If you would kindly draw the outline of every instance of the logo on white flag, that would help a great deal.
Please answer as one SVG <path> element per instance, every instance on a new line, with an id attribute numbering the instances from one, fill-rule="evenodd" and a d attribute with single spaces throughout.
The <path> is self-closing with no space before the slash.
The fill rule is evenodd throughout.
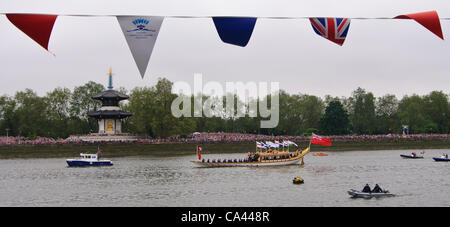
<path id="1" fill-rule="evenodd" d="M 155 32 L 157 31 L 155 29 L 151 29 L 147 28 L 148 23 L 149 25 L 149 20 L 143 19 L 137 19 L 131 22 L 137 27 L 134 29 L 126 31 L 129 32 L 140 32 L 135 34 L 140 35 L 149 35 L 149 36 L 153 35 L 153 32 Z M 152 32 L 152 33 L 146 33 L 146 31 L 151 32 Z"/>

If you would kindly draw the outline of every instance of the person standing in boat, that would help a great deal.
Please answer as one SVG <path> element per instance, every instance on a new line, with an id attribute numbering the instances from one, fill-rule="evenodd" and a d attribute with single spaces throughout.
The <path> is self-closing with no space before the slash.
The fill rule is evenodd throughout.
<path id="1" fill-rule="evenodd" d="M 97 160 L 99 160 L 102 152 L 102 150 L 98 148 L 97 155 Z"/>

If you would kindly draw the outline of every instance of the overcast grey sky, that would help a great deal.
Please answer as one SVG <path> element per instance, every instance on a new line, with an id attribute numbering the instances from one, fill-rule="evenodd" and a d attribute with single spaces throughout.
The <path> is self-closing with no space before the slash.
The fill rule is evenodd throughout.
<path id="1" fill-rule="evenodd" d="M 109 66 L 113 68 L 115 87 L 122 86 L 129 90 L 138 86 L 153 86 L 159 77 L 164 77 L 174 82 L 181 80 L 192 84 L 194 73 L 202 73 L 204 82 L 217 81 L 224 84 L 228 81 L 279 81 L 280 88 L 292 93 L 305 93 L 323 97 L 328 94 L 334 96 L 349 96 L 359 86 L 377 95 L 394 94 L 399 98 L 415 93 L 421 96 L 437 89 L 449 94 L 450 76 L 450 44 L 448 40 L 443 41 L 413 20 L 352 20 L 347 38 L 343 46 L 339 46 L 315 34 L 308 20 L 300 19 L 258 19 L 249 44 L 244 48 L 223 43 L 220 39 L 210 18 L 183 19 L 165 18 L 144 78 L 140 76 L 119 25 L 115 17 L 82 17 L 62 16 L 57 18 L 48 47 L 56 56 L 49 53 L 10 23 L 4 15 L 0 15 L 1 40 L 0 45 L 0 94 L 14 95 L 15 92 L 30 88 L 42 96 L 57 87 L 66 87 L 72 89 L 91 80 L 106 85 Z M 198 16 L 220 15 L 241 16 L 301 16 L 324 17 L 394 17 L 398 15 L 432 10 L 436 10 L 440 17 L 450 17 L 450 2 L 446 0 L 341 0 L 311 1 L 289 0 L 130 0 L 126 1 L 112 0 L 92 1 L 84 0 L 46 1 L 0 0 L 1 13 L 25 13 L 123 15 Z M 440 20 L 445 39 L 450 37 L 450 20 Z"/>

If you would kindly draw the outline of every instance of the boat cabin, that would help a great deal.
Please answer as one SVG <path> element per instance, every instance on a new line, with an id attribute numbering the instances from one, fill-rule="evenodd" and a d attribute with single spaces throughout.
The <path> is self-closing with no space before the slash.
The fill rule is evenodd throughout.
<path id="1" fill-rule="evenodd" d="M 80 153 L 80 157 L 83 159 L 97 159 L 97 154 L 86 154 Z"/>

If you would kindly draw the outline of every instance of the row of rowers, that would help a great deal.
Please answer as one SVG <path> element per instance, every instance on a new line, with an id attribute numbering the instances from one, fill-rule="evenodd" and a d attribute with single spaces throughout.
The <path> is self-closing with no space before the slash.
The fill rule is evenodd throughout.
<path id="1" fill-rule="evenodd" d="M 288 159 L 296 156 L 294 152 L 284 151 L 265 151 L 267 152 L 263 152 L 249 153 L 248 154 L 249 159 L 256 160 L 254 159 L 258 160 L 260 158 L 261 161 L 268 160 L 273 160 Z"/>

